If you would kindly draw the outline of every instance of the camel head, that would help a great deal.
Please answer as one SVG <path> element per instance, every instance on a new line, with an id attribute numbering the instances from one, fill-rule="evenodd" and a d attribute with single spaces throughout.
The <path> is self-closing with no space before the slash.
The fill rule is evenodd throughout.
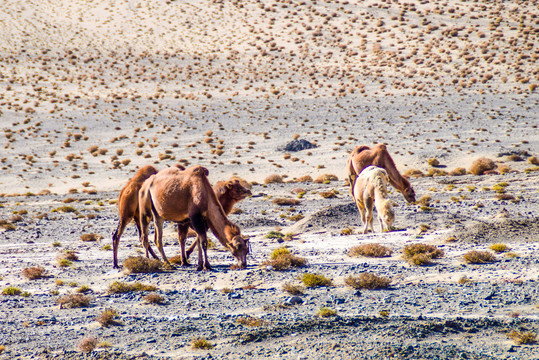
<path id="1" fill-rule="evenodd" d="M 226 183 L 226 186 L 225 184 L 227 190 L 231 196 L 235 201 L 240 201 L 252 195 L 251 191 L 243 186 L 241 184 L 238 180 L 234 180 Z"/>
<path id="2" fill-rule="evenodd" d="M 404 190 L 402 193 L 408 203 L 413 203 L 416 201 L 415 197 L 415 193 L 411 185 L 404 189 Z"/>
<path id="3" fill-rule="evenodd" d="M 249 252 L 249 238 L 246 236 L 242 236 L 238 227 L 234 225 L 228 227 L 225 231 L 227 236 L 228 242 L 228 246 L 231 251 L 233 255 L 238 261 L 238 268 L 245 268 L 247 265 L 247 255 Z"/>

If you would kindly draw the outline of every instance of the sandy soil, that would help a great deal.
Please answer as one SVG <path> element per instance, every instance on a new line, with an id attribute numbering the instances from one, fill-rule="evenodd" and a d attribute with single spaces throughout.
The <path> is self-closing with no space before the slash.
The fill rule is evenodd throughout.
<path id="1" fill-rule="evenodd" d="M 408 2 L 168 1 L 34 1 L 6 0 L 0 10 L 0 126 L 2 130 L 0 164 L 0 288 L 18 287 L 32 296 L 0 296 L 2 358 L 77 358 L 85 356 L 76 346 L 80 340 L 92 336 L 112 346 L 90 354 L 94 358 L 127 358 L 145 353 L 144 357 L 201 358 L 216 356 L 232 358 L 378 358 L 382 357 L 409 358 L 539 358 L 538 345 L 517 345 L 506 336 L 512 330 L 538 333 L 538 212 L 539 208 L 537 58 L 538 12 L 535 2 L 492 1 L 487 4 L 455 1 Z M 149 275 L 127 275 L 112 269 L 112 252 L 105 247 L 117 222 L 117 192 L 142 164 L 163 168 L 178 163 L 208 167 L 212 183 L 236 175 L 253 183 L 253 196 L 238 205 L 242 212 L 230 216 L 254 242 L 247 270 L 231 271 L 232 256 L 226 251 L 210 251 L 213 273 L 197 273 L 193 267 Z M 396 232 L 362 235 L 360 218 L 344 183 L 346 158 L 355 145 L 385 142 L 402 174 L 420 170 L 424 176 L 409 178 L 421 203 L 408 205 L 396 190 L 389 195 L 397 204 Z M 166 300 L 166 306 L 143 305 L 140 293 L 112 295 L 106 292 L 113 281 L 154 283 Z M 292 296 L 281 290 L 285 282 L 297 283 L 304 272 L 325 274 L 334 280 L 334 287 L 308 289 L 298 305 L 287 304 Z M 419 242 L 437 245 L 445 254 L 430 267 L 410 266 L 402 257 L 403 246 Z M 281 272 L 260 266 L 273 250 L 284 245 L 309 261 L 307 267 Z M 367 271 L 392 279 L 390 289 L 357 291 L 344 285 L 344 278 Z M 466 265 L 461 256 L 469 250 L 488 250 L 493 243 L 506 243 L 514 257 L 499 253 L 494 264 Z M 83 285 L 90 286 L 91 306 L 83 309 L 59 309 L 55 300 Z M 348 250 L 355 245 L 376 242 L 391 247 L 393 256 L 381 259 L 349 257 Z M 450 176 L 458 167 L 468 170 L 480 156 L 495 160 L 498 174 Z M 142 253 L 133 225 L 122 238 L 120 260 Z M 101 327 L 94 319 L 108 306 L 118 310 L 122 326 Z M 279 150 L 296 137 L 317 145 L 313 149 L 291 152 Z M 77 250 L 80 260 L 65 268 L 58 266 L 57 255 L 67 250 Z M 50 277 L 27 281 L 21 270 L 30 266 L 43 266 Z M 300 189 L 306 192 L 296 207 L 281 207 L 270 202 L 277 197 L 295 198 Z M 203 336 L 217 346 L 211 351 L 193 350 L 189 341 Z M 171 223 L 166 231 L 167 255 L 179 252 Z M 238 317 L 249 314 L 263 320 L 263 325 L 253 328 L 236 323 Z M 293 180 L 307 175 L 315 179 L 328 173 L 339 181 L 298 183 Z M 295 236 L 284 244 L 264 236 L 274 229 Z M 338 310 L 338 317 L 320 318 L 315 315 L 322 305 Z M 264 180 L 275 173 L 281 175 L 286 183 L 264 185 Z M 104 238 L 96 242 L 81 242 L 81 234 L 98 233 Z M 319 193 L 333 190 L 337 196 L 326 200 Z M 61 206 L 72 206 L 75 212 L 62 212 Z M 352 235 L 340 235 L 344 228 L 352 228 Z"/>

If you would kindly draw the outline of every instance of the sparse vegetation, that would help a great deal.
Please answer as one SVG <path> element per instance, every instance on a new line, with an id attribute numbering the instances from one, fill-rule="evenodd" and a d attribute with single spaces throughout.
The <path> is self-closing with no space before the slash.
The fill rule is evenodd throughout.
<path id="1" fill-rule="evenodd" d="M 283 183 L 283 178 L 282 176 L 277 174 L 272 174 L 274 175 L 269 175 L 264 181 L 265 184 L 279 183 Z"/>
<path id="2" fill-rule="evenodd" d="M 46 277 L 46 273 L 44 268 L 38 266 L 36 267 L 32 267 L 23 269 L 22 272 L 23 276 L 30 280 L 40 279 L 41 278 Z"/>
<path id="3" fill-rule="evenodd" d="M 303 295 L 304 293 L 304 289 L 302 286 L 291 284 L 293 283 L 286 282 L 288 283 L 284 283 L 282 287 L 283 291 L 284 291 L 292 295 Z"/>
<path id="4" fill-rule="evenodd" d="M 8 286 L 2 290 L 2 295 L 14 296 L 19 295 L 20 295 L 22 291 L 19 288 L 11 286 Z"/>
<path id="5" fill-rule="evenodd" d="M 89 352 L 93 351 L 96 347 L 98 342 L 96 338 L 92 337 L 88 337 L 83 339 L 79 342 L 77 346 L 80 351 L 85 352 Z"/>
<path id="6" fill-rule="evenodd" d="M 345 284 L 355 289 L 371 289 L 369 290 L 382 289 L 387 288 L 391 282 L 391 280 L 385 277 L 381 277 L 371 273 L 367 272 L 362 272 L 359 276 L 355 276 L 351 275 L 344 279 Z"/>
<path id="7" fill-rule="evenodd" d="M 280 239 L 284 238 L 285 235 L 282 232 L 273 230 L 264 236 L 269 239 Z"/>
<path id="8" fill-rule="evenodd" d="M 301 278 L 302 283 L 308 288 L 323 287 L 328 287 L 333 286 L 333 284 L 332 279 L 326 278 L 325 276 L 318 274 L 305 273 Z"/>
<path id="9" fill-rule="evenodd" d="M 162 270 L 162 265 L 160 261 L 155 259 L 148 259 L 142 256 L 136 256 L 138 257 L 131 256 L 126 259 L 123 264 L 128 273 L 149 273 L 158 272 Z"/>
<path id="10" fill-rule="evenodd" d="M 337 311 L 333 309 L 327 307 L 323 307 L 319 309 L 317 313 L 317 316 L 322 317 L 324 318 L 337 316 Z"/>
<path id="11" fill-rule="evenodd" d="M 100 323 L 102 326 L 107 327 L 111 325 L 115 325 L 118 324 L 118 314 L 115 310 L 111 308 L 106 308 L 97 318 L 96 316 L 96 321 Z"/>
<path id="12" fill-rule="evenodd" d="M 270 255 L 270 260 L 262 262 L 262 266 L 272 266 L 274 270 L 279 270 L 277 271 L 286 270 L 291 268 L 304 267 L 307 261 L 304 257 L 302 258 L 294 255 L 287 249 L 282 247 L 273 251 Z"/>
<path id="13" fill-rule="evenodd" d="M 370 244 L 365 244 L 353 247 L 349 250 L 348 255 L 352 257 L 362 256 L 379 258 L 382 257 L 388 257 L 392 255 L 393 251 L 389 248 L 380 244 L 376 243 L 372 243 Z"/>
<path id="14" fill-rule="evenodd" d="M 431 264 L 433 259 L 443 257 L 444 253 L 443 250 L 439 249 L 435 246 L 432 245 L 419 243 L 405 246 L 403 250 L 403 254 L 405 259 L 411 264 L 420 266 L 425 265 Z"/>
<path id="15" fill-rule="evenodd" d="M 468 252 L 464 254 L 463 258 L 467 263 L 474 264 L 478 264 L 494 262 L 496 260 L 494 255 L 492 253 L 485 251 L 477 251 L 473 250 Z"/>
<path id="16" fill-rule="evenodd" d="M 90 304 L 91 300 L 91 297 L 81 294 L 69 294 L 64 296 L 57 300 L 57 302 L 60 306 L 60 308 L 73 308 L 86 307 Z"/>
<path id="17" fill-rule="evenodd" d="M 490 159 L 486 158 L 483 157 L 478 159 L 473 162 L 470 168 L 470 172 L 474 175 L 482 175 L 487 171 L 493 170 L 497 167 L 494 161 Z"/>
<path id="18" fill-rule="evenodd" d="M 155 293 L 152 293 L 148 294 L 143 297 L 144 303 L 149 304 L 160 305 L 165 303 L 165 299 L 162 295 Z"/>
<path id="19" fill-rule="evenodd" d="M 137 292 L 150 291 L 154 291 L 158 290 L 158 287 L 153 285 L 143 284 L 139 282 L 135 283 L 125 283 L 116 281 L 109 285 L 107 292 L 110 294 L 120 293 Z"/>
<path id="20" fill-rule="evenodd" d="M 103 237 L 103 236 L 99 234 L 92 233 L 88 233 L 86 234 L 82 234 L 81 236 L 81 240 L 85 242 L 98 241 L 104 238 Z"/>
<path id="21" fill-rule="evenodd" d="M 250 316 L 243 316 L 236 319 L 235 322 L 242 325 L 252 327 L 257 327 L 265 324 L 267 323 L 263 320 L 256 317 Z"/>
<path id="22" fill-rule="evenodd" d="M 519 345 L 526 344 L 532 344 L 536 342 L 536 334 L 530 331 L 524 332 L 526 331 L 521 331 L 513 330 L 506 335 L 511 339 L 516 342 L 515 343 Z"/>
<path id="23" fill-rule="evenodd" d="M 191 341 L 191 344 L 192 348 L 196 349 L 209 350 L 213 348 L 215 346 L 214 345 L 204 338 L 196 338 Z"/>
<path id="24" fill-rule="evenodd" d="M 298 205 L 300 202 L 300 200 L 291 198 L 276 198 L 272 200 L 273 203 L 280 206 L 291 206 Z"/>
<path id="25" fill-rule="evenodd" d="M 492 244 L 489 248 L 495 252 L 498 253 L 502 253 L 510 250 L 510 249 L 507 245 L 503 244 Z"/>

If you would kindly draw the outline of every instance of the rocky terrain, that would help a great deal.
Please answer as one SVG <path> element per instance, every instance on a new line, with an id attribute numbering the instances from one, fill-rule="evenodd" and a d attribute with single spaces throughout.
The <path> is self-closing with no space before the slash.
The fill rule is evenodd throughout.
<path id="1" fill-rule="evenodd" d="M 231 1 L 36 1 L 6 0 L 0 10 L 0 167 L 0 310 L 0 359 L 265 358 L 538 359 L 539 346 L 532 341 L 518 341 L 516 334 L 539 334 L 539 221 L 537 23 L 538 8 L 532 1 L 409 1 Z M 252 240 L 247 270 L 232 270 L 233 256 L 218 244 L 208 252 L 213 272 L 197 272 L 195 266 L 146 274 L 129 274 L 112 268 L 111 234 L 118 223 L 116 202 L 119 190 L 141 165 L 151 164 L 161 169 L 179 163 L 187 166 L 201 164 L 209 169 L 212 183 L 236 175 L 252 184 L 252 197 L 240 202 L 231 217 Z M 418 202 L 410 205 L 393 189 L 389 196 L 396 202 L 394 232 L 361 234 L 361 222 L 345 181 L 345 160 L 356 145 L 385 142 L 399 170 L 411 180 Z M 444 254 L 427 266 L 415 266 L 404 258 L 404 247 L 421 243 L 437 246 Z M 283 246 L 308 262 L 302 267 L 279 271 L 267 263 L 273 251 Z M 376 290 L 351 288 L 345 280 L 368 272 L 391 280 L 389 287 Z M 120 243 L 120 261 L 143 254 L 134 225 L 129 225 Z M 332 285 L 304 289 L 302 296 L 284 291 L 284 284 L 300 285 L 303 274 L 320 274 L 332 280 Z M 350 256 L 350 248 L 373 242 L 389 247 L 393 254 L 382 258 Z M 179 253 L 174 224 L 165 224 L 165 251 L 169 257 Z M 115 293 L 109 290 L 114 282 L 154 285 L 156 290 Z M 83 293 L 89 301 L 86 307 L 70 308 L 58 303 L 65 295 Z M 473 250 L 492 253 L 494 262 L 469 264 L 463 256 Z M 473 175 L 474 162 L 481 157 L 495 161 L 490 173 Z M 97 320 L 109 308 L 117 314 L 112 323 L 105 327 Z M 31 267 L 43 267 L 44 277 L 30 280 L 26 275 Z M 202 337 L 215 347 L 208 350 L 194 348 L 193 341 Z M 163 299 L 160 305 L 147 304 L 150 291 Z M 295 205 L 277 205 L 277 198 L 297 200 Z M 490 246 L 503 243 L 509 249 L 496 254 Z M 75 254 L 79 260 L 64 261 L 66 254 Z M 297 144 L 312 143 L 313 147 L 301 150 Z M 335 311 L 326 317 L 320 315 L 321 309 Z M 285 237 L 269 238 L 277 232 Z"/>

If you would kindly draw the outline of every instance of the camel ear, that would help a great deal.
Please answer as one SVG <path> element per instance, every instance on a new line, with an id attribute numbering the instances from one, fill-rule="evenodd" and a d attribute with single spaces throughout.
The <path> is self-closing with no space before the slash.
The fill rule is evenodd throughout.
<path id="1" fill-rule="evenodd" d="M 242 239 L 246 242 L 249 241 L 250 237 L 251 236 L 245 235 L 241 235 Z"/>
<path id="2" fill-rule="evenodd" d="M 233 185 L 233 182 L 227 182 L 226 184 L 226 188 L 229 189 L 231 189 Z"/>

